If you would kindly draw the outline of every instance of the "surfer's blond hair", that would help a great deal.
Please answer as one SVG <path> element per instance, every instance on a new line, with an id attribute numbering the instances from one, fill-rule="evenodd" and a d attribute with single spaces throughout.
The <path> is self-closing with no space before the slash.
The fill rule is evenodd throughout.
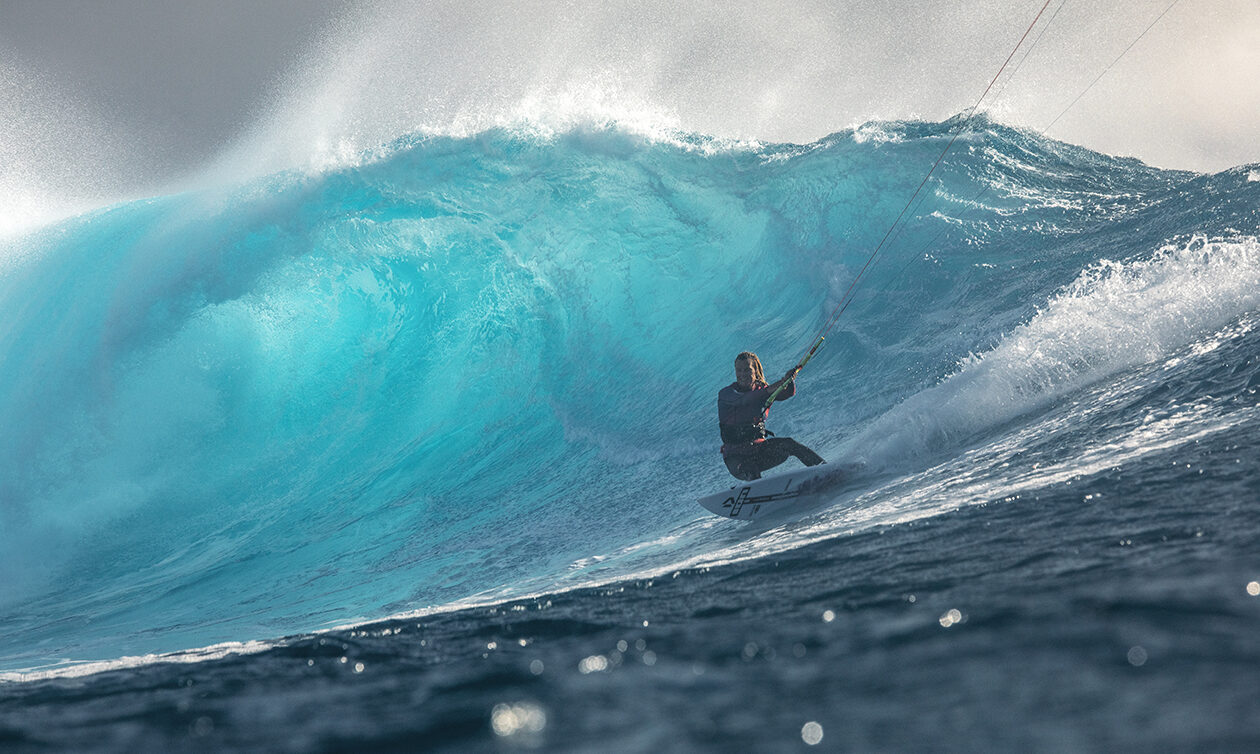
<path id="1" fill-rule="evenodd" d="M 759 385 L 763 386 L 767 384 L 764 375 L 763 368 L 758 356 L 753 352 L 749 351 L 745 351 L 738 354 L 735 360 L 736 365 L 741 360 L 747 361 L 752 366 L 754 381 L 754 385 Z"/>

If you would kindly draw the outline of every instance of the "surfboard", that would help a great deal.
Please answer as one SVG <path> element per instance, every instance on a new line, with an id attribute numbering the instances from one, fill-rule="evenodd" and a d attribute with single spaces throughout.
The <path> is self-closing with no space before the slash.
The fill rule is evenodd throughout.
<path id="1" fill-rule="evenodd" d="M 722 517 L 747 520 L 796 507 L 806 507 L 809 502 L 819 500 L 828 492 L 842 486 L 849 475 L 850 470 L 838 465 L 823 464 L 736 485 L 725 491 L 699 498 L 698 503 L 707 510 Z"/>

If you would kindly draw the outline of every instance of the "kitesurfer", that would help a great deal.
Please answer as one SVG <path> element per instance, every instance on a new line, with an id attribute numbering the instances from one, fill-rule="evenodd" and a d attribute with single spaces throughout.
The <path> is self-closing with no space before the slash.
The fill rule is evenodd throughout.
<path id="1" fill-rule="evenodd" d="M 722 445 L 721 450 L 726 466 L 732 475 L 741 480 L 748 481 L 759 479 L 762 472 L 779 465 L 794 456 L 808 467 L 826 462 L 817 453 L 791 438 L 775 436 L 764 427 L 768 414 L 767 399 L 779 386 L 784 385 L 776 400 L 791 398 L 795 393 L 794 379 L 799 369 L 794 367 L 779 381 L 773 384 L 766 384 L 760 359 L 753 352 L 741 352 L 735 359 L 736 381 L 718 392 L 718 414 Z"/>

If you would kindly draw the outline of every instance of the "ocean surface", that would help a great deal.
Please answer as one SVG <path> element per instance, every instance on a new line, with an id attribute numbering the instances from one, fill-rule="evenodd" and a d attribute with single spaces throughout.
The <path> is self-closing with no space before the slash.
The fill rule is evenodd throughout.
<path id="1" fill-rule="evenodd" d="M 776 377 L 803 354 L 960 123 L 873 122 L 803 146 L 586 125 L 553 132 L 504 127 L 463 135 L 414 134 L 319 170 L 293 170 L 117 204 L 0 242 L 0 747 L 6 751 L 447 750 L 647 751 L 824 750 L 1257 751 L 1260 733 L 1260 164 L 1209 175 L 1163 170 L 1039 137 L 984 118 L 971 121 L 864 276 L 849 307 L 768 426 L 860 471 L 828 501 L 745 525 L 708 514 L 694 500 L 732 484 L 717 451 L 716 390 L 732 381 L 734 354 L 753 349 Z"/>

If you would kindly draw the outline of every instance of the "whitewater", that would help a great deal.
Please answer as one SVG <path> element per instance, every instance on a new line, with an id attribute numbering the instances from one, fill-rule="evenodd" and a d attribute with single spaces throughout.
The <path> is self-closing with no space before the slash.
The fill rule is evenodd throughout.
<path id="1" fill-rule="evenodd" d="M 516 123 L 462 133 L 412 133 L 323 165 L 226 179 L 95 210 L 0 240 L 0 742 L 19 747 L 285 749 L 541 746 L 547 749 L 786 748 L 820 738 L 839 749 L 1014 747 L 1044 749 L 1249 748 L 1260 742 L 1254 687 L 1260 607 L 1260 408 L 1260 165 L 1204 174 L 1159 169 L 1059 142 L 982 117 L 971 120 L 798 383 L 798 396 L 773 407 L 770 428 L 864 471 L 856 483 L 800 515 L 748 526 L 708 515 L 694 500 L 733 484 L 720 460 L 714 401 L 738 352 L 753 349 L 776 375 L 798 360 L 962 120 L 870 122 L 804 145 L 734 141 L 683 131 L 586 122 L 549 130 Z"/>

